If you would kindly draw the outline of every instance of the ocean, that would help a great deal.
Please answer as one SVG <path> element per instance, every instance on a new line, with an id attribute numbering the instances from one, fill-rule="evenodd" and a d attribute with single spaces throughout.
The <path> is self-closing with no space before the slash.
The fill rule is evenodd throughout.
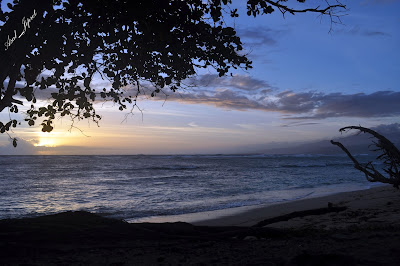
<path id="1" fill-rule="evenodd" d="M 335 193 L 370 188 L 373 184 L 367 181 L 362 173 L 354 169 L 351 160 L 345 156 L 299 155 L 170 155 L 163 156 L 142 155 L 132 156 L 0 156 L 0 219 L 30 217 L 67 211 L 83 210 L 128 221 L 134 221 L 142 218 L 184 214 L 296 200 L 308 197 L 314 197 Z M 370 161 L 373 157 L 359 154 L 358 159 L 364 162 Z"/>

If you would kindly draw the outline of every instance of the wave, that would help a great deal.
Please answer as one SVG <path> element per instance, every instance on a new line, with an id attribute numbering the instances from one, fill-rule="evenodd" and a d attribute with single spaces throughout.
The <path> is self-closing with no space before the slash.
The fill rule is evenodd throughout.
<path id="1" fill-rule="evenodd" d="M 193 165 L 172 165 L 170 166 L 159 166 L 143 168 L 141 169 L 148 170 L 190 170 L 197 169 L 200 167 Z"/>
<path id="2" fill-rule="evenodd" d="M 277 168 L 299 168 L 303 167 L 307 168 L 322 167 L 326 167 L 327 165 L 326 163 L 322 163 L 320 164 L 289 164 L 277 166 Z"/>

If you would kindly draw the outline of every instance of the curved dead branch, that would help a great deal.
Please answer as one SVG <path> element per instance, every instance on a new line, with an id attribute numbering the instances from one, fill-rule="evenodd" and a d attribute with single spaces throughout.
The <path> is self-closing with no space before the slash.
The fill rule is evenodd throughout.
<path id="1" fill-rule="evenodd" d="M 385 137 L 381 135 L 373 130 L 359 126 L 350 126 L 339 129 L 341 130 L 338 131 L 343 132 L 351 130 L 358 130 L 363 133 L 367 133 L 373 136 L 377 140 L 373 140 L 370 146 L 375 147 L 370 151 L 375 151 L 380 153 L 377 157 L 377 159 L 383 161 L 384 166 L 383 171 L 389 176 L 387 177 L 374 168 L 372 161 L 365 164 L 359 163 L 349 151 L 342 143 L 331 140 L 331 143 L 341 148 L 353 162 L 356 169 L 361 171 L 365 174 L 368 181 L 373 182 L 379 182 L 391 184 L 395 187 L 399 189 L 400 181 L 400 152 L 396 146 L 390 141 Z"/>

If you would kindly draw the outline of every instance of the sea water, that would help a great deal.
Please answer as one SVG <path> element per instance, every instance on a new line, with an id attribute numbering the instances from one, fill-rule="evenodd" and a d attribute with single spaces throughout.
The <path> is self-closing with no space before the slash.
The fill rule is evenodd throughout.
<path id="1" fill-rule="evenodd" d="M 362 173 L 354 169 L 350 160 L 345 156 L 299 155 L 187 155 L 156 156 L 137 155 L 133 156 L 0 156 L 0 219 L 11 218 L 29 217 L 66 211 L 85 210 L 105 216 L 131 221 L 139 218 L 183 214 L 225 209 L 229 208 L 289 201 L 312 196 L 320 196 L 345 191 L 365 189 L 371 186 Z M 374 159 L 365 155 L 356 157 L 361 161 L 366 162 Z"/>

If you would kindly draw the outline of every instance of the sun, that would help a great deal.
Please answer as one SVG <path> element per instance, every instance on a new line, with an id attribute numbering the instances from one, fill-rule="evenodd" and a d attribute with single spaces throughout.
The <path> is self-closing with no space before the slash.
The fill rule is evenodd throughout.
<path id="1" fill-rule="evenodd" d="M 60 142 L 60 141 L 56 135 L 54 134 L 44 133 L 40 133 L 38 137 L 38 141 L 34 144 L 34 146 L 39 147 L 54 147 L 59 146 Z"/>
<path id="2" fill-rule="evenodd" d="M 38 142 L 39 143 L 34 144 L 34 146 L 39 147 L 55 147 L 57 146 L 57 142 L 53 139 L 45 138 L 40 138 Z"/>

